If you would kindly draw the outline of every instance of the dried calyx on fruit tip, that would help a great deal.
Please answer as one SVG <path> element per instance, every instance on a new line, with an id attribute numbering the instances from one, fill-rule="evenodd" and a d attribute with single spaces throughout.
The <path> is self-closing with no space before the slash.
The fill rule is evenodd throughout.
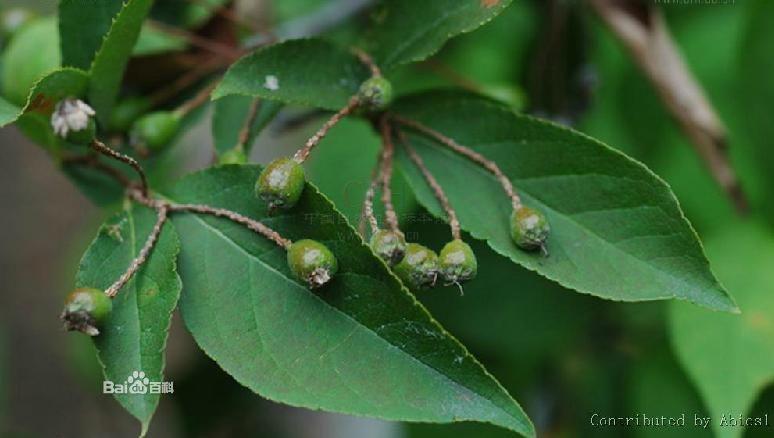
<path id="1" fill-rule="evenodd" d="M 96 125 L 93 118 L 95 112 L 89 105 L 78 99 L 67 98 L 62 100 L 57 103 L 51 117 L 51 124 L 54 134 L 62 138 L 71 143 L 83 145 L 91 143 L 95 137 L 96 133 Z"/>
<path id="2" fill-rule="evenodd" d="M 403 258 L 406 250 L 406 242 L 403 234 L 399 231 L 393 231 L 384 229 L 380 229 L 373 234 L 370 240 L 370 246 L 373 251 L 389 265 L 393 266 L 400 262 Z"/>
<path id="3" fill-rule="evenodd" d="M 112 310 L 112 300 L 103 291 L 92 288 L 79 288 L 70 293 L 65 300 L 65 305 L 61 318 L 64 322 L 65 328 L 69 331 L 79 331 L 91 336 L 96 336 L 100 333 L 99 328 L 104 324 Z"/>
<path id="4" fill-rule="evenodd" d="M 550 231 L 550 227 L 544 214 L 537 210 L 523 206 L 514 210 L 511 217 L 511 236 L 515 243 L 521 248 L 527 250 L 535 250 L 540 249 L 545 250 L 545 243 Z"/>
<path id="5" fill-rule="evenodd" d="M 439 272 L 439 264 L 438 257 L 435 252 L 419 244 L 413 243 L 407 244 L 405 254 L 401 262 L 396 265 L 393 270 L 404 283 L 412 289 L 417 290 L 421 290 L 428 289 L 435 286 Z"/>
<path id="6" fill-rule="evenodd" d="M 473 279 L 477 273 L 477 260 L 472 250 L 468 244 L 459 239 L 455 239 L 444 246 L 439 255 L 440 272 L 445 281 L 458 284 Z"/>
<path id="7" fill-rule="evenodd" d="M 357 95 L 361 105 L 363 107 L 370 111 L 377 111 L 386 108 L 392 100 L 393 95 L 391 82 L 381 76 L 374 76 L 362 83 L 360 87 Z"/>
<path id="8" fill-rule="evenodd" d="M 269 204 L 270 210 L 278 209 L 289 209 L 296 205 L 303 191 L 305 184 L 305 175 L 303 167 L 296 160 L 287 157 L 283 157 L 274 160 L 264 168 L 256 183 L 256 194 L 262 199 Z"/>
<path id="9" fill-rule="evenodd" d="M 146 148 L 152 151 L 159 151 L 169 144 L 174 138 L 178 132 L 180 127 L 180 116 L 174 112 L 166 111 L 157 111 L 145 115 L 136 120 L 132 127 L 130 135 L 133 143 Z"/>
<path id="10" fill-rule="evenodd" d="M 316 241 L 309 239 L 302 239 L 291 244 L 287 251 L 287 259 L 289 267 L 294 276 L 307 284 L 310 289 L 318 288 L 324 285 L 334 276 L 338 269 L 338 263 L 332 252 L 324 245 Z"/>

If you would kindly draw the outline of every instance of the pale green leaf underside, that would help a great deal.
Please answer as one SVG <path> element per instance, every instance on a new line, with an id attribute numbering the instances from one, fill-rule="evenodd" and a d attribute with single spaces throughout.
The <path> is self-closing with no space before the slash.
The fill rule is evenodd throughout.
<path id="1" fill-rule="evenodd" d="M 430 126 L 495 161 L 510 178 L 527 205 L 541 210 L 546 214 L 552 229 L 548 242 L 549 257 L 519 250 L 511 240 L 509 222 L 512 206 L 491 174 L 454 152 L 421 136 L 411 134 L 410 140 L 445 189 L 460 218 L 463 227 L 475 237 L 485 239 L 494 250 L 520 264 L 558 282 L 566 287 L 612 300 L 635 301 L 675 298 L 683 299 L 717 310 L 734 311 L 736 305 L 713 275 L 696 235 L 685 218 L 668 186 L 641 164 L 597 141 L 568 129 L 532 118 L 517 115 L 498 104 L 469 94 L 453 92 L 435 92 L 409 97 L 396 104 L 396 112 Z M 422 178 L 404 154 L 400 154 L 401 165 L 420 201 L 435 214 L 441 215 L 441 210 Z"/>
<path id="2" fill-rule="evenodd" d="M 314 294 L 290 276 L 284 250 L 241 226 L 219 218 L 179 215 L 173 220 L 184 239 L 179 268 L 186 287 L 181 303 L 183 318 L 200 347 L 239 382 L 266 398 L 296 406 L 395 420 L 435 422 L 472 421 L 489 422 L 533 437 L 533 426 L 517 403 L 453 337 L 446 333 L 371 252 L 344 219 L 316 189 L 308 184 L 300 202 L 292 211 L 269 218 L 263 205 L 253 194 L 259 166 L 226 166 L 193 175 L 183 180 L 170 195 L 175 201 L 205 203 L 234 210 L 260 220 L 290 239 L 313 238 L 329 246 L 339 259 L 340 271 L 330 284 Z"/>
<path id="3" fill-rule="evenodd" d="M 276 100 L 283 102 L 336 110 L 346 105 L 351 96 L 356 93 L 361 83 L 369 77 L 369 71 L 352 53 L 325 41 L 317 39 L 300 39 L 287 41 L 264 48 L 244 57 L 232 65 L 213 95 L 215 99 L 234 94 Z"/>
<path id="4" fill-rule="evenodd" d="M 146 23 L 142 27 L 136 43 L 132 51 L 132 56 L 145 56 L 158 55 L 163 53 L 181 51 L 187 48 L 188 44 L 184 37 L 167 33 L 160 30 Z"/>
<path id="5" fill-rule="evenodd" d="M 147 262 L 130 282 L 119 293 L 113 301 L 113 311 L 101 334 L 94 339 L 106 379 L 118 383 L 123 383 L 133 371 L 143 371 L 151 381 L 159 382 L 163 380 L 164 354 L 171 317 L 180 296 L 181 282 L 176 270 L 176 260 L 180 246 L 177 235 L 171 223 L 167 223 Z M 95 287 L 103 290 L 110 286 L 126 269 L 141 249 L 156 220 L 156 213 L 150 209 L 126 203 L 123 211 L 106 222 L 82 259 L 76 281 L 78 287 Z M 119 403 L 141 422 L 145 432 L 159 401 L 159 394 L 115 394 Z"/>
<path id="6" fill-rule="evenodd" d="M 708 253 L 721 278 L 733 292 L 742 311 L 741 315 L 717 314 L 680 303 L 673 303 L 671 310 L 671 337 L 677 356 L 697 387 L 713 419 L 713 427 L 718 438 L 734 438 L 742 436 L 744 428 L 719 426 L 722 416 L 747 414 L 759 393 L 774 380 L 774 289 L 774 235 L 760 224 L 748 223 L 735 225 L 723 234 L 707 240 Z"/>
<path id="7" fill-rule="evenodd" d="M 372 15 L 372 22 L 364 40 L 364 45 L 381 67 L 386 69 L 409 62 L 423 60 L 436 52 L 452 37 L 476 29 L 496 16 L 511 3 L 511 0 L 441 0 L 427 1 L 405 0 L 392 0 L 383 3 Z"/>
<path id="8" fill-rule="evenodd" d="M 144 20 L 153 4 L 153 0 L 128 0 L 116 17 L 99 50 L 95 56 L 91 68 L 91 80 L 89 92 L 89 102 L 95 110 L 99 119 L 104 122 L 108 120 L 119 91 L 125 69 L 139 35 Z"/>

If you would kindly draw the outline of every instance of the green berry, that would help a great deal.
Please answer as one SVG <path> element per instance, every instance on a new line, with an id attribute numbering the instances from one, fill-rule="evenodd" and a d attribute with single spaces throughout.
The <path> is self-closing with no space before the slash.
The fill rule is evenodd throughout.
<path id="1" fill-rule="evenodd" d="M 286 209 L 292 208 L 299 200 L 305 185 L 305 175 L 303 167 L 296 161 L 291 158 L 283 157 L 272 161 L 261 173 L 256 183 L 256 194 L 269 204 L 269 208 L 273 210 L 277 208 Z"/>
<path id="2" fill-rule="evenodd" d="M 243 164 L 247 163 L 247 156 L 242 148 L 235 148 L 227 150 L 218 157 L 218 163 L 222 165 L 233 164 Z"/>
<path id="3" fill-rule="evenodd" d="M 80 331 L 94 337 L 99 334 L 99 329 L 106 321 L 112 310 L 112 300 L 103 291 L 92 288 L 79 288 L 70 293 L 65 300 L 65 306 L 61 318 L 65 324 L 65 328 L 69 331 Z"/>
<path id="4" fill-rule="evenodd" d="M 389 230 L 382 229 L 373 234 L 370 240 L 370 246 L 373 251 L 389 265 L 393 266 L 400 262 L 403 258 L 406 250 L 406 244 L 404 236 L 401 232 L 397 232 Z"/>
<path id="5" fill-rule="evenodd" d="M 444 246 L 439 255 L 440 263 L 440 273 L 447 282 L 452 283 L 461 283 L 473 279 L 477 273 L 477 260 L 472 250 L 468 244 L 459 239 L 455 239 Z"/>
<path id="6" fill-rule="evenodd" d="M 421 290 L 430 288 L 435 285 L 439 271 L 439 264 L 438 257 L 435 252 L 419 244 L 412 243 L 407 244 L 405 253 L 403 259 L 394 267 L 394 271 L 402 281 L 412 289 Z"/>
<path id="7" fill-rule="evenodd" d="M 171 142 L 178 132 L 180 125 L 180 119 L 174 112 L 164 111 L 156 111 L 148 114 L 138 119 L 134 124 L 132 128 L 132 138 L 134 142 L 152 151 L 160 151 Z"/>
<path id="8" fill-rule="evenodd" d="M 109 126 L 110 132 L 125 132 L 131 129 L 134 122 L 144 114 L 150 107 L 150 103 L 147 98 L 139 97 L 129 97 L 117 103 L 110 115 Z"/>
<path id="9" fill-rule="evenodd" d="M 15 7 L 4 10 L 0 16 L 0 35 L 4 38 L 9 38 L 25 25 L 36 17 L 35 13 L 28 9 L 19 7 Z"/>
<path id="10" fill-rule="evenodd" d="M 371 111 L 381 110 L 387 107 L 391 101 L 393 96 L 391 83 L 383 77 L 373 77 L 363 82 L 359 89 L 358 96 L 362 105 L 367 109 Z"/>
<path id="11" fill-rule="evenodd" d="M 338 269 L 338 264 L 336 259 L 332 252 L 324 245 L 316 241 L 308 239 L 304 239 L 292 243 L 287 252 L 287 259 L 289 267 L 294 276 L 307 284 L 310 289 L 314 289 L 322 286 L 328 282 Z"/>
<path id="12" fill-rule="evenodd" d="M 550 228 L 545 216 L 539 211 L 523 206 L 513 212 L 511 218 L 511 236 L 515 243 L 521 248 L 527 250 L 534 250 L 543 248 L 546 240 L 549 234 Z"/>

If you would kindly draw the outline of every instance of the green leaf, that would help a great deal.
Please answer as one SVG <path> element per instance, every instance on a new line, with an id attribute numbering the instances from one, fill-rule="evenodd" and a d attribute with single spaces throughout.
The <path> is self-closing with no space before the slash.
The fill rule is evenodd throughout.
<path id="1" fill-rule="evenodd" d="M 677 303 L 671 306 L 671 333 L 673 346 L 681 363 L 697 387 L 713 419 L 713 427 L 718 438 L 740 437 L 745 428 L 720 426 L 721 417 L 745 415 L 750 410 L 758 394 L 774 380 L 774 299 L 772 292 L 774 257 L 774 234 L 757 223 L 736 223 L 723 233 L 707 240 L 708 252 L 720 277 L 733 291 L 742 311 L 741 315 L 717 314 Z"/>
<path id="2" fill-rule="evenodd" d="M 164 32 L 152 26 L 146 24 L 142 26 L 137 42 L 134 47 L 132 52 L 132 56 L 145 56 L 158 55 L 163 53 L 179 51 L 185 50 L 188 46 L 187 42 L 184 37 Z"/>
<path id="3" fill-rule="evenodd" d="M 88 87 L 89 77 L 87 73 L 73 68 L 62 68 L 51 73 L 39 80 L 33 87 L 23 109 L 4 101 L 0 105 L 0 110 L 3 114 L 0 118 L 0 127 L 14 122 L 25 113 L 33 113 L 43 116 L 47 119 L 51 114 L 56 103 L 61 99 L 72 96 L 79 97 L 83 95 Z M 50 124 L 46 123 L 47 129 L 51 129 Z"/>
<path id="4" fill-rule="evenodd" d="M 256 98 L 233 95 L 217 100 L 214 105 L 212 127 L 215 148 L 217 153 L 221 154 L 235 147 L 238 143 L 240 134 L 249 116 Z M 258 107 L 256 116 L 250 125 L 248 138 L 244 148 L 248 155 L 255 139 L 265 126 L 269 124 L 283 106 L 275 101 L 262 100 L 257 103 Z"/>
<path id="5" fill-rule="evenodd" d="M 742 104 L 738 111 L 744 123 L 739 130 L 750 135 L 754 149 L 751 155 L 757 159 L 755 164 L 759 167 L 765 184 L 762 206 L 770 223 L 774 221 L 774 208 L 771 203 L 769 190 L 774 183 L 774 160 L 771 156 L 771 139 L 774 134 L 774 127 L 766 113 L 770 113 L 771 103 L 774 99 L 774 83 L 771 79 L 771 74 L 774 69 L 774 58 L 770 55 L 774 49 L 774 27 L 765 19 L 774 15 L 774 3 L 766 0 L 756 0 L 747 3 L 748 9 L 747 14 L 749 18 L 742 40 L 737 49 L 739 72 L 734 78 L 734 84 L 739 84 Z M 733 95 L 737 100 L 740 95 Z M 740 76 L 745 80 L 739 81 Z"/>
<path id="6" fill-rule="evenodd" d="M 162 21 L 170 25 L 190 29 L 199 27 L 207 23 L 218 9 L 224 6 L 229 0 L 198 0 L 194 2 L 187 0 L 166 0 L 156 2 L 153 9 L 152 15 L 154 19 Z"/>
<path id="7" fill-rule="evenodd" d="M 182 285 L 176 270 L 176 260 L 180 246 L 177 235 L 171 223 L 167 223 L 147 261 L 129 283 L 121 289 L 113 301 L 113 310 L 101 334 L 94 339 L 106 379 L 117 384 L 124 383 L 134 371 L 142 371 L 151 382 L 163 382 L 164 354 L 172 313 L 178 302 Z M 156 221 L 155 211 L 126 202 L 122 212 L 106 222 L 82 259 L 76 281 L 78 287 L 95 287 L 104 290 L 120 277 L 140 251 Z M 114 394 L 119 403 L 141 422 L 143 435 L 158 405 L 159 394 Z"/>
<path id="8" fill-rule="evenodd" d="M 239 382 L 266 398 L 296 406 L 392 420 L 436 422 L 473 421 L 489 422 L 534 437 L 534 428 L 520 407 L 463 347 L 442 329 L 371 252 L 345 220 L 315 188 L 308 184 L 298 206 L 280 216 L 268 216 L 265 205 L 254 197 L 254 185 L 261 169 L 257 166 L 223 166 L 187 177 L 173 190 L 170 197 L 178 202 L 201 203 L 231 209 L 263 222 L 290 239 L 313 238 L 329 246 L 339 260 L 339 272 L 329 285 L 314 293 L 293 278 L 287 266 L 285 250 L 241 226 L 224 219 L 189 215 L 176 215 L 173 220 L 184 239 L 180 260 L 180 273 L 187 287 L 180 304 L 184 320 L 200 347 Z"/>
<path id="9" fill-rule="evenodd" d="M 91 81 L 89 93 L 89 102 L 95 110 L 100 121 L 106 123 L 109 118 L 119 92 L 121 83 L 125 69 L 139 35 L 143 22 L 152 5 L 153 0 L 128 0 L 115 19 L 100 48 L 94 59 L 91 69 Z"/>
<path id="10" fill-rule="evenodd" d="M 55 17 L 46 17 L 32 22 L 20 29 L 13 37 L 3 52 L 2 73 L 2 85 L 3 97 L 15 105 L 23 106 L 32 88 L 38 80 L 60 67 L 60 60 L 59 37 L 57 31 L 57 22 Z"/>
<path id="11" fill-rule="evenodd" d="M 510 4 L 512 0 L 437 0 L 433 1 L 394 0 L 382 3 L 381 7 L 374 12 L 370 30 L 364 38 L 364 46 L 382 68 L 387 69 L 406 63 L 425 59 L 441 48 L 449 39 L 462 33 L 469 32 L 481 26 L 499 14 Z"/>
<path id="12" fill-rule="evenodd" d="M 533 118 L 517 115 L 500 105 L 476 96 L 454 92 L 434 92 L 409 97 L 396 104 L 396 111 L 435 129 L 495 161 L 515 185 L 525 204 L 545 212 L 552 229 L 548 242 L 549 257 L 519 250 L 511 240 L 509 222 L 511 206 L 501 187 L 490 173 L 458 154 L 421 136 L 411 134 L 411 142 L 444 188 L 459 216 L 463 227 L 475 237 L 485 239 L 495 251 L 526 267 L 577 291 L 615 300 L 636 301 L 674 298 L 683 299 L 714 309 L 732 311 L 736 309 L 735 304 L 713 275 L 696 235 L 684 217 L 672 193 L 666 184 L 641 164 L 597 141 L 569 129 Z M 404 154 L 399 153 L 401 166 L 422 204 L 439 217 L 443 212 L 419 173 Z"/>
<path id="13" fill-rule="evenodd" d="M 634 427 L 631 436 L 635 438 L 712 438 L 711 428 L 704 429 L 695 425 L 695 416 L 705 418 L 709 415 L 702 406 L 698 395 L 685 374 L 680 368 L 676 360 L 669 352 L 667 342 L 659 342 L 656 348 L 651 348 L 639 353 L 630 371 L 626 391 L 628 412 L 643 414 L 650 418 L 677 418 L 684 413 L 686 427 Z"/>
<path id="14" fill-rule="evenodd" d="M 121 9 L 124 2 L 123 0 L 61 0 L 59 4 L 59 32 L 61 44 L 62 65 L 88 70 L 96 54 L 102 45 L 105 37 L 113 24 L 113 19 Z"/>
<path id="15" fill-rule="evenodd" d="M 351 96 L 356 93 L 361 83 L 369 77 L 369 70 L 350 52 L 325 41 L 317 39 L 298 39 L 284 42 L 263 48 L 237 61 L 228 71 L 213 95 L 214 99 L 234 94 L 276 100 L 283 102 L 336 110 L 346 105 Z"/>

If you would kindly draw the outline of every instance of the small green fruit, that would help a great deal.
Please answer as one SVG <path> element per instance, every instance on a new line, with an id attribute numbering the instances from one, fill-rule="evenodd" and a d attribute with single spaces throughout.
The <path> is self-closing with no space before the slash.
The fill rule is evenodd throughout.
<path id="1" fill-rule="evenodd" d="M 403 233 L 381 229 L 372 235 L 370 242 L 370 246 L 373 251 L 389 265 L 393 266 L 400 262 L 403 258 L 406 250 L 406 242 Z"/>
<path id="2" fill-rule="evenodd" d="M 261 173 L 256 183 L 256 194 L 262 199 L 267 202 L 272 210 L 278 208 L 285 209 L 289 209 L 296 205 L 303 191 L 305 184 L 305 175 L 303 167 L 296 161 L 291 158 L 283 157 L 272 161 Z"/>
<path id="3" fill-rule="evenodd" d="M 167 111 L 158 111 L 147 114 L 136 121 L 133 126 L 131 135 L 134 142 L 147 148 L 152 151 L 159 151 L 169 144 L 178 132 L 180 124 L 180 119 L 175 113 Z"/>
<path id="4" fill-rule="evenodd" d="M 144 114 L 151 106 L 148 99 L 141 97 L 129 97 L 117 103 L 110 115 L 109 126 L 110 132 L 125 132 L 132 128 L 133 123 Z"/>
<path id="5" fill-rule="evenodd" d="M 461 283 L 473 279 L 477 273 L 477 260 L 472 250 L 468 244 L 459 239 L 455 239 L 444 246 L 439 255 L 440 263 L 440 270 L 441 274 L 446 281 L 450 283 Z"/>
<path id="6" fill-rule="evenodd" d="M 397 264 L 393 270 L 404 283 L 412 289 L 419 290 L 428 289 L 435 286 L 439 271 L 439 264 L 438 257 L 435 252 L 419 244 L 413 243 L 407 244 L 405 254 L 401 262 Z"/>
<path id="7" fill-rule="evenodd" d="M 359 89 L 358 96 L 362 106 L 371 111 L 377 111 L 386 108 L 392 100 L 393 95 L 391 83 L 383 77 L 373 77 L 363 82 Z"/>
<path id="8" fill-rule="evenodd" d="M 287 260 L 291 271 L 299 280 L 303 281 L 312 289 L 320 287 L 327 283 L 338 270 L 338 264 L 336 259 L 332 252 L 324 245 L 316 241 L 308 239 L 305 239 L 293 242 L 287 252 Z"/>
<path id="9" fill-rule="evenodd" d="M 80 331 L 91 336 L 95 336 L 100 333 L 99 329 L 106 321 L 112 310 L 112 300 L 102 291 L 92 288 L 79 288 L 70 293 L 65 300 L 65 306 L 61 318 L 65 324 L 65 328 L 69 331 Z"/>
<path id="10" fill-rule="evenodd" d="M 235 149 L 230 149 L 220 155 L 217 162 L 221 165 L 234 164 L 243 164 L 247 163 L 247 156 L 242 148 L 233 148 Z"/>
<path id="11" fill-rule="evenodd" d="M 550 228 L 545 216 L 539 211 L 524 206 L 513 211 L 511 219 L 511 236 L 515 243 L 521 248 L 527 250 L 531 250 L 542 249 L 549 234 Z"/>

